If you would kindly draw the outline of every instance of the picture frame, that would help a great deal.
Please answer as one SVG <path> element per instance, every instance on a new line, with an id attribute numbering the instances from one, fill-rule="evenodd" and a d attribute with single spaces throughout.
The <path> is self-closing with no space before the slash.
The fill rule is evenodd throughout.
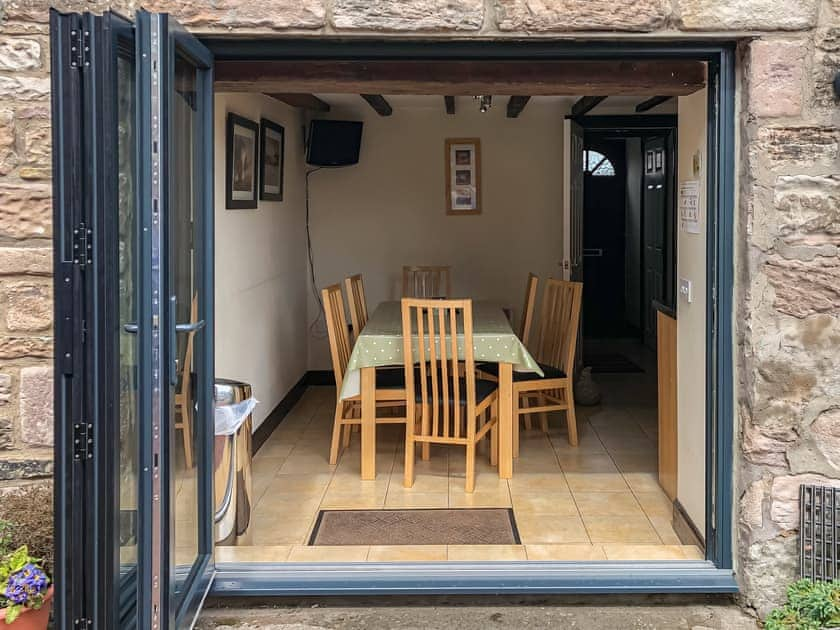
<path id="1" fill-rule="evenodd" d="M 226 127 L 226 157 L 225 161 L 226 209 L 255 209 L 259 206 L 257 200 L 258 188 L 258 147 L 259 125 L 253 121 L 228 111 Z"/>
<path id="2" fill-rule="evenodd" d="M 481 151 L 479 138 L 447 138 L 445 144 L 446 215 L 474 215 L 481 214 Z"/>
<path id="3" fill-rule="evenodd" d="M 267 201 L 283 201 L 284 177 L 284 148 L 285 132 L 284 127 L 265 118 L 261 118 L 260 123 L 260 178 L 259 199 Z"/>

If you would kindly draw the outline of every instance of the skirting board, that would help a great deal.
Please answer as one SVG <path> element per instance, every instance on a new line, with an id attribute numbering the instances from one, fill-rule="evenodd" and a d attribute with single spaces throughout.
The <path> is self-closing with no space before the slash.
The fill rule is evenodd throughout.
<path id="1" fill-rule="evenodd" d="M 688 515 L 684 508 L 678 500 L 674 500 L 673 504 L 672 527 L 683 545 L 695 545 L 705 551 L 705 540 L 700 531 Z"/>
<path id="2" fill-rule="evenodd" d="M 252 439 L 252 453 L 254 456 L 303 395 L 308 386 L 327 386 L 336 384 L 332 371 L 322 370 L 324 371 L 307 371 L 260 425 L 254 433 Z"/>

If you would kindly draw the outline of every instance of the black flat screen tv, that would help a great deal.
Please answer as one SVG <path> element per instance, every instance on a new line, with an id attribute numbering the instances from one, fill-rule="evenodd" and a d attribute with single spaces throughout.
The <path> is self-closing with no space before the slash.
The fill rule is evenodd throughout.
<path id="1" fill-rule="evenodd" d="M 307 164 L 314 166 L 327 167 L 335 167 L 352 165 L 358 163 L 360 150 L 363 123 L 355 121 L 321 120 L 313 120 L 310 125 L 308 146 L 306 160 Z"/>

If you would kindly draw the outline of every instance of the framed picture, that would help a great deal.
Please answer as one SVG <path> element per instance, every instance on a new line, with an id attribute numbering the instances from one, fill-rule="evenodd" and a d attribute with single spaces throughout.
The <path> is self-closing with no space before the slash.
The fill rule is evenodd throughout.
<path id="1" fill-rule="evenodd" d="M 481 162 L 480 151 L 480 140 L 476 138 L 446 139 L 445 144 L 446 209 L 448 215 L 468 215 L 481 213 L 480 166 Z"/>
<path id="2" fill-rule="evenodd" d="M 266 119 L 260 119 L 260 187 L 259 196 L 260 200 L 275 201 L 283 201 L 284 142 L 284 127 Z"/>
<path id="3" fill-rule="evenodd" d="M 257 123 L 232 113 L 227 114 L 226 145 L 226 209 L 257 209 L 257 168 L 258 152 L 257 139 L 259 130 Z"/>

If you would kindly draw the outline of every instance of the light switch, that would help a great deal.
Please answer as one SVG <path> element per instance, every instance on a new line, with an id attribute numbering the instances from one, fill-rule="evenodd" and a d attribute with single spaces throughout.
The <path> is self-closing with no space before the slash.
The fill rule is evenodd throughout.
<path id="1" fill-rule="evenodd" d="M 692 283 L 689 279 L 681 278 L 679 280 L 679 292 L 681 297 L 688 303 L 692 303 L 693 299 L 692 287 Z"/>

